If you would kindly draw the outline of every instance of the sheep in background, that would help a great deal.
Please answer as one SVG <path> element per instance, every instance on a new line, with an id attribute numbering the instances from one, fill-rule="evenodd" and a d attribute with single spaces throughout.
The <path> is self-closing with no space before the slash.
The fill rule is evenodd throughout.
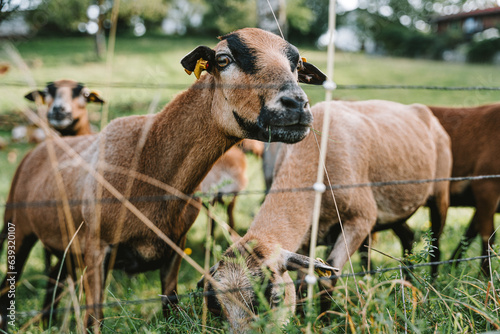
<path id="1" fill-rule="evenodd" d="M 210 204 L 213 205 L 216 203 L 224 204 L 223 197 L 224 194 L 234 194 L 227 206 L 228 224 L 233 230 L 235 226 L 234 219 L 234 210 L 237 197 L 235 193 L 242 191 L 248 183 L 246 172 L 247 170 L 247 163 L 245 153 L 238 147 L 232 147 L 217 161 L 200 185 L 200 189 L 202 193 L 211 193 L 214 197 Z M 213 236 L 215 227 L 212 223 L 211 230 L 211 235 Z"/>
<path id="2" fill-rule="evenodd" d="M 91 128 L 87 107 L 87 103 L 104 103 L 104 101 L 98 92 L 91 90 L 81 83 L 71 80 L 64 79 L 47 83 L 46 87 L 42 90 L 35 90 L 25 95 L 25 98 L 35 103 L 39 97 L 41 103 L 47 106 L 48 110 L 46 115 L 49 125 L 55 129 L 63 136 L 73 136 L 89 134 L 93 132 Z"/>
<path id="3" fill-rule="evenodd" d="M 446 107 L 428 106 L 450 136 L 453 159 L 452 177 L 461 177 L 500 174 L 500 145 L 500 131 L 500 103 L 471 107 Z M 481 238 L 483 256 L 488 254 L 488 243 L 494 244 L 494 238 L 490 238 L 494 232 L 494 214 L 500 212 L 500 179 L 494 178 L 481 180 L 450 182 L 450 207 L 474 207 L 476 210 L 462 240 L 453 253 L 452 259 L 461 258 L 471 241 L 479 234 Z M 402 242 L 404 252 L 410 252 L 414 239 L 413 232 L 406 223 L 391 227 Z M 489 274 L 489 262 L 486 258 L 481 265 L 481 269 L 484 274 Z M 385 230 L 387 226 L 376 226 L 377 231 Z M 431 222 L 434 224 L 436 218 L 431 213 Z M 359 251 L 366 253 L 362 246 Z"/>

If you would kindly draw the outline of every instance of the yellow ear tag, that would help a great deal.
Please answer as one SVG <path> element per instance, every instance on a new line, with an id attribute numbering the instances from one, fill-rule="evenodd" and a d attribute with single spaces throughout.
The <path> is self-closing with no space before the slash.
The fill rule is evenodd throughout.
<path id="1" fill-rule="evenodd" d="M 94 102 L 97 101 L 98 98 L 102 100 L 101 94 L 97 91 L 96 90 L 92 90 L 85 94 L 84 95 L 85 98 L 90 98 L 90 102 Z M 102 104 L 104 102 L 103 100 Z"/>
<path id="2" fill-rule="evenodd" d="M 298 71 L 303 71 L 304 69 L 303 63 L 306 63 L 307 61 L 305 57 L 301 57 L 301 58 L 298 65 Z"/>
<path id="3" fill-rule="evenodd" d="M 334 274 L 333 271 L 329 270 L 322 269 L 316 268 L 315 271 L 318 275 L 318 276 L 323 277 L 329 277 L 333 275 Z M 328 265 L 324 260 L 318 257 L 316 260 L 326 265 Z"/>
<path id="4" fill-rule="evenodd" d="M 189 75 L 193 72 L 197 79 L 199 79 L 202 71 L 208 69 L 208 61 L 207 61 L 202 58 L 200 58 L 196 63 L 194 71 L 190 71 L 186 69 L 185 68 L 185 72 Z"/>

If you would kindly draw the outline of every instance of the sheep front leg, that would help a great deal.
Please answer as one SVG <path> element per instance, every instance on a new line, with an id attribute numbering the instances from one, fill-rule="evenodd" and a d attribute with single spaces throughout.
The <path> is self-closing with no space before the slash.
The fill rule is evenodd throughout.
<path id="1" fill-rule="evenodd" d="M 174 253 L 170 260 L 165 263 L 160 269 L 160 276 L 162 288 L 162 294 L 169 297 L 169 298 L 162 297 L 163 313 L 166 320 L 170 317 L 171 312 L 172 308 L 177 308 L 178 300 L 177 296 L 175 296 L 177 289 L 177 285 L 178 275 L 182 259 L 180 255 L 173 251 L 172 252 Z M 184 249 L 186 240 L 186 237 L 183 237 L 179 245 L 180 249 Z"/>
<path id="2" fill-rule="evenodd" d="M 100 243 L 100 240 L 91 240 L 95 238 L 89 237 L 91 238 L 87 238 L 84 262 L 86 267 L 86 271 L 84 279 L 84 285 L 86 296 L 86 305 L 87 309 L 84 321 L 87 326 L 87 329 L 95 333 L 100 333 L 100 328 L 103 318 L 102 301 L 103 303 L 103 293 L 107 270 L 106 260 L 107 256 L 106 247 Z"/>
<path id="3" fill-rule="evenodd" d="M 326 262 L 333 267 L 339 268 L 339 272 L 334 273 L 335 275 L 339 275 L 344 265 L 370 234 L 376 220 L 376 216 L 370 219 L 365 217 L 356 217 L 343 222 L 343 233 L 341 232 L 338 236 L 334 244 L 334 246 Z M 337 278 L 328 281 L 322 280 L 320 282 L 320 289 L 322 289 L 320 305 L 321 305 L 321 313 L 329 309 L 330 309 L 331 303 L 330 293 L 335 286 L 338 280 Z"/>

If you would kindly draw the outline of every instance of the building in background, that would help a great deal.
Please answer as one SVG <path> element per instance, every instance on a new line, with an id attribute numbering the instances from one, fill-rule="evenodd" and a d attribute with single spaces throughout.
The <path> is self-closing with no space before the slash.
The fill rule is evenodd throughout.
<path id="1" fill-rule="evenodd" d="M 434 19 L 434 23 L 437 33 L 454 32 L 461 32 L 466 38 L 470 38 L 475 34 L 489 29 L 496 28 L 496 29 L 500 28 L 500 7 L 493 7 L 491 8 L 483 9 L 467 12 L 463 12 L 456 14 L 438 17 Z"/>

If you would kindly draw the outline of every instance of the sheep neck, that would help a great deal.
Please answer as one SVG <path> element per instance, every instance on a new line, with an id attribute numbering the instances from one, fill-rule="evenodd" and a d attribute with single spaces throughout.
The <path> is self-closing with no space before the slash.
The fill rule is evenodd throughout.
<path id="1" fill-rule="evenodd" d="M 232 146 L 239 141 L 239 139 L 227 136 L 216 123 L 213 114 L 219 111 L 213 109 L 213 104 L 215 85 L 213 77 L 205 74 L 201 79 L 184 92 L 175 97 L 156 117 L 143 150 L 140 170 L 144 173 L 170 185 L 187 194 L 193 193 L 216 161 L 221 156 Z"/>

